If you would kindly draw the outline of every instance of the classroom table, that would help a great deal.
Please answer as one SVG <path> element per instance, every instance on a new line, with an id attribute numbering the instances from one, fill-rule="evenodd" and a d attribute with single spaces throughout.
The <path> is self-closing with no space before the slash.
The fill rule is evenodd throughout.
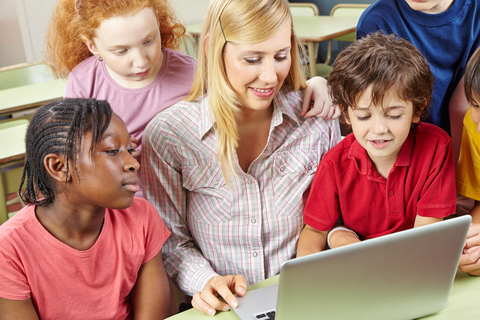
<path id="1" fill-rule="evenodd" d="M 352 32 L 356 32 L 356 27 L 359 17 L 339 17 L 318 15 L 320 16 L 293 16 L 293 22 L 295 31 L 300 38 L 307 44 L 308 48 L 310 74 L 312 77 L 316 75 L 316 45 L 320 42 L 332 39 Z M 189 25 L 186 26 L 187 32 L 197 37 L 201 32 L 203 22 L 198 23 Z"/>
<path id="2" fill-rule="evenodd" d="M 0 142 L 0 166 L 16 160 L 23 160 L 25 156 L 25 136 L 29 121 L 25 119 L 13 121 L 11 122 L 16 124 L 15 125 L 7 128 L 2 128 L 2 137 L 9 137 L 8 139 L 2 138 Z"/>
<path id="3" fill-rule="evenodd" d="M 18 191 L 21 176 L 23 171 L 22 166 L 25 156 L 25 136 L 29 121 L 26 119 L 17 119 L 15 120 L 0 123 L 0 131 L 1 135 L 0 140 L 0 170 L 3 172 L 0 172 L 0 225 L 8 219 L 8 213 L 5 195 Z"/>
<path id="4" fill-rule="evenodd" d="M 22 112 L 31 110 L 47 102 L 57 99 L 62 98 L 64 94 L 66 85 L 66 80 L 62 79 L 56 79 L 46 82 L 38 83 L 2 90 L 0 90 L 0 116 L 6 115 L 10 115 L 17 112 Z"/>
<path id="5" fill-rule="evenodd" d="M 67 82 L 63 79 L 55 79 L 51 68 L 44 62 L 33 62 L 31 63 L 26 63 L 0 68 L 0 116 L 7 116 L 16 113 L 25 113 L 49 101 L 64 97 L 63 96 Z"/>
<path id="6" fill-rule="evenodd" d="M 441 311 L 418 319 L 439 320 L 455 320 L 460 319 L 464 320 L 471 319 L 480 319 L 480 307 L 478 301 L 480 294 L 480 277 L 473 277 L 458 270 L 455 278 L 448 302 L 445 308 Z M 191 309 L 173 316 L 167 319 L 176 320 L 181 320 L 212 319 L 212 317 L 204 313 L 198 311 L 194 309 Z M 273 277 L 248 287 L 247 291 L 278 283 L 278 276 Z M 228 312 L 218 312 L 213 319 L 224 320 L 237 320 L 236 316 L 232 313 Z"/>

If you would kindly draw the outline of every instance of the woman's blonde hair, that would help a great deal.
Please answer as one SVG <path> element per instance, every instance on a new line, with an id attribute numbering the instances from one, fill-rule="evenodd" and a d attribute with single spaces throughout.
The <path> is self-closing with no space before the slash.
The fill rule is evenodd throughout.
<path id="1" fill-rule="evenodd" d="M 81 62 L 92 55 L 83 41 L 82 36 L 91 41 L 96 37 L 96 29 L 100 26 L 101 22 L 112 17 L 133 15 L 146 8 L 151 8 L 156 12 L 160 30 L 162 46 L 174 49 L 178 47 L 180 37 L 185 33 L 185 29 L 176 17 L 175 13 L 166 0 L 59 0 L 54 11 L 47 31 L 45 56 L 48 63 L 52 68 L 56 77 L 67 78 L 69 73 Z"/>
<path id="2" fill-rule="evenodd" d="M 297 91 L 306 87 L 304 71 L 300 61 L 300 51 L 304 49 L 294 31 L 289 6 L 287 0 L 211 0 L 204 22 L 201 39 L 199 46 L 198 62 L 191 92 L 185 100 L 190 101 L 197 99 L 208 93 L 208 102 L 215 121 L 215 128 L 218 134 L 217 153 L 226 183 L 230 186 L 229 180 L 236 175 L 235 168 L 235 154 L 239 139 L 235 115 L 239 110 L 239 101 L 227 78 L 223 57 L 224 47 L 227 41 L 242 44 L 262 42 L 273 36 L 287 20 L 292 23 L 291 42 L 291 65 L 289 73 L 285 80 L 285 84 L 291 86 L 293 90 Z M 208 34 L 207 53 L 205 56 L 205 44 L 203 40 Z"/>

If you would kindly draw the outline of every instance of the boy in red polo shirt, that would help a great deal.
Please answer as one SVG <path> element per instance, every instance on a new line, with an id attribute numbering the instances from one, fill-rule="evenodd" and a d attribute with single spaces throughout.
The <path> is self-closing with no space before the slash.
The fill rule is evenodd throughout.
<path id="1" fill-rule="evenodd" d="M 455 212 L 456 198 L 454 167 L 450 137 L 440 127 L 418 122 L 426 117 L 431 99 L 433 76 L 424 57 L 412 44 L 394 35 L 375 33 L 356 41 L 342 52 L 337 58 L 328 81 L 333 102 L 340 106 L 347 122 L 352 126 L 352 133 L 324 155 L 315 175 L 305 209 L 305 227 L 301 233 L 297 249 L 297 257 L 324 250 L 327 242 L 327 236 L 339 219 L 346 228 L 340 227 L 328 243 L 333 248 L 439 221 Z"/>

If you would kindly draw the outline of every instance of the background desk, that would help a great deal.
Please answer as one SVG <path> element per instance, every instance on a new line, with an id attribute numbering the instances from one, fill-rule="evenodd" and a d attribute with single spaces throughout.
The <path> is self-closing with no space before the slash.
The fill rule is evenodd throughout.
<path id="1" fill-rule="evenodd" d="M 356 26 L 359 18 L 325 16 L 319 15 L 321 16 L 311 16 L 307 17 L 299 16 L 293 16 L 293 22 L 295 31 L 300 38 L 307 43 L 310 64 L 309 67 L 311 76 L 316 76 L 316 60 L 317 48 L 316 44 L 320 42 L 335 38 L 339 36 L 347 34 L 356 31 Z M 203 22 L 198 23 L 186 26 L 187 32 L 188 32 L 195 36 L 199 36 L 201 32 Z"/>
<path id="2" fill-rule="evenodd" d="M 0 116 L 10 115 L 17 112 L 22 113 L 35 108 L 49 101 L 63 97 L 66 85 L 66 80 L 55 78 L 51 69 L 48 65 L 42 62 L 34 62 L 21 64 L 0 68 Z"/>
<path id="3" fill-rule="evenodd" d="M 480 307 L 479 303 L 480 289 L 480 277 L 472 277 L 458 270 L 455 279 L 446 308 L 440 312 L 418 319 L 447 320 L 455 320 L 480 319 Z M 174 320 L 181 320 L 212 319 L 212 317 L 196 310 L 192 309 L 168 318 Z M 247 291 L 278 283 L 278 276 L 276 276 L 248 287 Z M 213 318 L 220 320 L 237 320 L 236 316 L 229 312 L 220 312 Z"/>
<path id="4" fill-rule="evenodd" d="M 23 165 L 25 154 L 25 134 L 30 120 L 17 118 L 17 119 L 0 123 L 0 225 L 9 218 L 9 215 L 7 204 L 7 195 L 12 193 L 18 191 L 23 170 L 22 164 Z M 14 214 L 11 211 L 10 216 Z"/>
<path id="5" fill-rule="evenodd" d="M 27 111 L 35 108 L 49 101 L 62 98 L 64 94 L 66 85 L 66 80 L 62 79 L 57 79 L 51 81 L 27 85 L 4 90 L 0 90 L 0 116 L 5 115 L 10 115 L 17 112 Z"/>
<path id="6" fill-rule="evenodd" d="M 2 139 L 0 142 L 0 165 L 8 164 L 6 163 L 17 160 L 23 160 L 25 156 L 25 136 L 29 121 L 23 119 L 21 120 L 15 121 L 16 125 L 2 130 L 2 137 L 8 137 L 8 139 Z"/>

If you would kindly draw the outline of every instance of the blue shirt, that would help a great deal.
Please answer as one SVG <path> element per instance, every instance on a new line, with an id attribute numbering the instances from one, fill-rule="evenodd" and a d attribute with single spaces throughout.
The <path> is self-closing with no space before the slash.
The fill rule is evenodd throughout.
<path id="1" fill-rule="evenodd" d="M 446 12 L 435 14 L 428 14 L 411 9 L 405 0 L 379 0 L 365 10 L 360 19 L 357 28 L 357 38 L 361 38 L 367 34 L 380 30 L 388 34 L 393 33 L 413 43 L 425 56 L 435 77 L 432 103 L 427 121 L 440 127 L 450 133 L 448 107 L 451 95 L 464 74 L 464 68 L 469 58 L 480 45 L 480 0 L 455 0 L 450 8 Z"/>

